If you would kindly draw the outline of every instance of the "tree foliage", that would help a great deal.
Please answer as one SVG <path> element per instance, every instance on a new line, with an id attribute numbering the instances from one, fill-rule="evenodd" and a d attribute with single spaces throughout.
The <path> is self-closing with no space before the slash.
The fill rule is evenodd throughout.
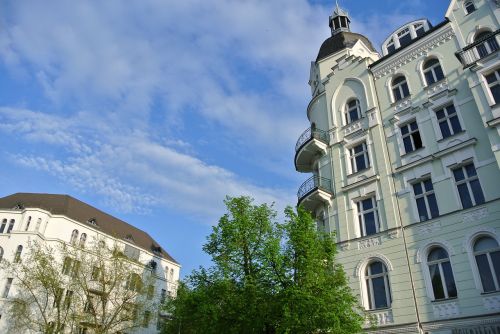
<path id="1" fill-rule="evenodd" d="M 167 308 L 173 319 L 166 324 L 165 333 L 355 333 L 361 331 L 364 320 L 363 313 L 347 284 L 347 278 L 341 266 L 335 262 L 336 248 L 332 236 L 318 232 L 310 214 L 300 207 L 295 210 L 287 208 L 285 212 L 286 219 L 284 223 L 276 223 L 276 212 L 268 204 L 254 205 L 253 200 L 247 197 L 226 198 L 227 212 L 213 229 L 203 249 L 212 257 L 213 265 L 210 269 L 201 268 L 193 272 L 179 287 L 176 298 L 168 301 Z"/>
<path id="2" fill-rule="evenodd" d="M 103 241 L 94 240 L 84 248 L 76 245 L 58 244 L 51 246 L 45 243 L 29 242 L 20 261 L 15 262 L 2 261 L 1 268 L 7 276 L 13 278 L 14 288 L 7 304 L 7 314 L 10 331 L 27 332 L 57 333 L 76 332 L 78 328 L 87 328 L 87 333 L 105 334 L 121 332 L 139 327 L 143 324 L 144 315 L 154 315 L 157 308 L 152 297 L 150 288 L 155 281 L 150 270 L 126 258 L 119 250 L 118 245 L 108 245 Z"/>

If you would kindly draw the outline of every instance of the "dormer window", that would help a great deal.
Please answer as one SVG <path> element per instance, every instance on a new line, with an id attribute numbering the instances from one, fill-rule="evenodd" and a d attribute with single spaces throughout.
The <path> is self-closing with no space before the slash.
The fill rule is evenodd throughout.
<path id="1" fill-rule="evenodd" d="M 470 14 L 476 10 L 476 8 L 473 2 L 471 1 L 467 1 L 469 2 L 466 2 L 464 6 L 466 14 L 466 15 Z"/>
<path id="2" fill-rule="evenodd" d="M 127 241 L 134 243 L 134 239 L 131 234 L 127 234 L 124 239 Z"/>
<path id="3" fill-rule="evenodd" d="M 396 49 L 394 42 L 394 40 L 392 39 L 388 42 L 387 47 L 387 52 L 390 53 L 394 52 Z"/>
<path id="4" fill-rule="evenodd" d="M 94 225 L 98 225 L 97 224 L 96 218 L 90 218 L 87 222 L 88 224 L 96 226 Z"/>
<path id="5" fill-rule="evenodd" d="M 421 23 L 419 23 L 414 25 L 416 35 L 418 36 L 416 37 L 419 37 L 424 34 L 425 30 L 424 25 Z"/>
<path id="6" fill-rule="evenodd" d="M 410 30 L 408 27 L 402 30 L 403 31 L 398 32 L 397 37 L 398 35 L 399 42 L 401 46 L 404 46 L 410 43 L 412 39 L 410 32 Z"/>

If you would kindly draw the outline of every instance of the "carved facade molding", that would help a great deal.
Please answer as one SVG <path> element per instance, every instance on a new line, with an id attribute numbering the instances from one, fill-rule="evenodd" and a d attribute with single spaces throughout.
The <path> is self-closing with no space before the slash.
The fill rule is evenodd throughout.
<path id="1" fill-rule="evenodd" d="M 488 216 L 489 216 L 489 213 L 487 208 L 486 207 L 482 207 L 482 208 L 477 209 L 463 214 L 463 222 L 467 224 L 473 223 L 478 221 L 479 220 Z"/>
<path id="2" fill-rule="evenodd" d="M 427 55 L 429 51 L 449 40 L 451 40 L 455 34 L 453 30 L 449 24 L 441 33 L 413 48 L 410 48 L 406 51 L 402 51 L 400 55 L 394 56 L 393 60 L 380 67 L 380 68 L 373 71 L 376 80 L 387 75 L 395 72 L 399 68 L 404 65 L 414 60 L 423 55 Z"/>
<path id="3" fill-rule="evenodd" d="M 367 248 L 374 246 L 381 245 L 382 243 L 381 237 L 377 236 L 379 237 L 370 238 L 359 241 L 358 242 L 358 249 L 362 249 Z"/>
<path id="4" fill-rule="evenodd" d="M 440 319 L 445 318 L 449 318 L 457 316 L 460 314 L 458 303 L 454 302 L 448 302 L 446 303 L 442 303 L 434 305 L 433 304 L 433 309 L 435 317 Z"/>
<path id="5" fill-rule="evenodd" d="M 500 309 L 500 295 L 493 295 L 491 296 L 483 297 L 483 303 L 486 310 L 491 311 L 499 311 Z"/>

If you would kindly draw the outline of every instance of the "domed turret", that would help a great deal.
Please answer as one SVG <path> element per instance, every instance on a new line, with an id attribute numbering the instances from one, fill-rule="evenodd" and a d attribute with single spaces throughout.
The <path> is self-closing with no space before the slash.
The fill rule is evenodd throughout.
<path id="1" fill-rule="evenodd" d="M 350 31 L 349 24 L 350 24 L 350 20 L 347 12 L 339 7 L 338 2 L 336 2 L 336 6 L 334 10 L 332 15 L 329 18 L 329 25 L 331 29 L 332 36 L 333 36 L 343 31 L 348 32 Z"/>

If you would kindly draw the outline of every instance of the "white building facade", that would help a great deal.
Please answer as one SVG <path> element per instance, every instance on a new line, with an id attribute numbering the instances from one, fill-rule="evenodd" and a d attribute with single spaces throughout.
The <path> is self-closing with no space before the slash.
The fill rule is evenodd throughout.
<path id="1" fill-rule="evenodd" d="M 310 85 L 313 97 L 306 112 L 311 125 L 299 139 L 296 146 L 295 164 L 297 171 L 314 174 L 298 190 L 299 203 L 312 212 L 320 228 L 334 233 L 339 249 L 338 257 L 350 279 L 350 284 L 366 311 L 376 319 L 379 333 L 500 333 L 500 100 L 499 3 L 491 0 L 461 1 L 452 0 L 444 21 L 434 26 L 426 19 L 412 21 L 395 30 L 384 42 L 380 56 L 366 37 L 350 32 L 348 14 L 337 6 L 329 20 L 332 34 L 321 46 L 317 59 L 311 65 Z"/>
<path id="2" fill-rule="evenodd" d="M 146 233 L 124 222 L 72 197 L 64 195 L 18 193 L 0 199 L 0 259 L 13 262 L 17 256 L 22 260 L 23 253 L 28 247 L 28 243 L 33 241 L 56 248 L 60 245 L 64 244 L 71 247 L 76 245 L 82 247 L 93 240 L 101 240 L 109 245 L 116 245 L 121 252 L 130 260 L 131 266 L 137 266 L 138 272 L 153 272 L 154 299 L 157 304 L 167 298 L 175 295 L 180 272 L 180 265 L 152 238 Z M 9 301 L 9 296 L 16 296 L 16 280 L 4 272 L 0 272 L 0 333 L 7 333 L 9 320 L 5 311 Z M 151 315 L 151 319 L 141 327 L 131 333 L 158 333 L 160 313 Z M 83 327 L 77 330 L 87 333 Z"/>

